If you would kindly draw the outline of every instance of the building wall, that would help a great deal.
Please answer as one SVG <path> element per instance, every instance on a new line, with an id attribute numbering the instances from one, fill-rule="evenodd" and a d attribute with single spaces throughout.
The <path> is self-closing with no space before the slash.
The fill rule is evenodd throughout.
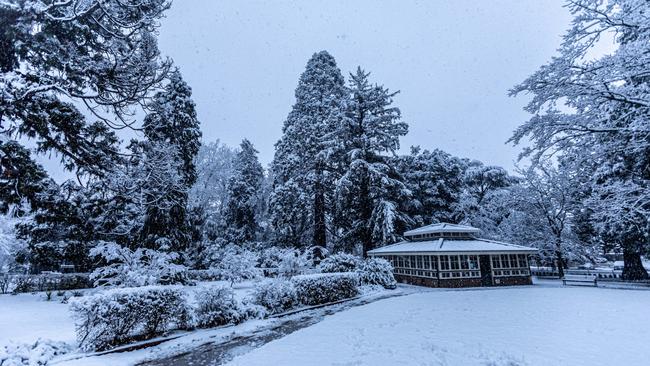
<path id="1" fill-rule="evenodd" d="M 395 274 L 394 277 L 398 282 L 407 284 L 438 288 L 451 288 L 474 287 L 481 287 L 481 278 L 466 278 L 444 279 L 437 279 L 411 276 L 399 274 Z M 493 280 L 493 286 L 527 285 L 532 285 L 532 278 L 529 276 L 512 276 L 510 277 L 495 277 Z"/>

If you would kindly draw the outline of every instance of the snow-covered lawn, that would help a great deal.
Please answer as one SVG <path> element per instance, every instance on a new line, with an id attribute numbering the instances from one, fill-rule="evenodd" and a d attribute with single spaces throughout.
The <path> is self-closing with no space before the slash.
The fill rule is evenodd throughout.
<path id="1" fill-rule="evenodd" d="M 383 300 L 335 314 L 319 323 L 291 334 L 234 359 L 231 365 L 405 365 L 490 365 L 494 366 L 553 365 L 647 365 L 650 359 L 650 318 L 646 315 L 650 302 L 650 291 L 617 290 L 596 288 L 531 286 L 511 288 L 432 291 Z"/>
<path id="2" fill-rule="evenodd" d="M 69 343 L 76 344 L 74 324 L 68 309 L 69 304 L 62 304 L 59 297 L 53 293 L 51 301 L 45 301 L 45 293 L 31 293 L 14 295 L 0 295 L 0 348 L 10 342 L 19 343 L 33 343 L 40 338 Z M 253 289 L 253 283 L 249 281 L 233 285 L 235 296 L 239 299 L 246 297 Z M 200 282 L 195 286 L 188 286 L 188 293 L 201 287 L 218 285 L 228 287 L 229 283 L 222 281 L 214 282 Z M 84 292 L 93 293 L 102 290 L 92 289 Z"/>

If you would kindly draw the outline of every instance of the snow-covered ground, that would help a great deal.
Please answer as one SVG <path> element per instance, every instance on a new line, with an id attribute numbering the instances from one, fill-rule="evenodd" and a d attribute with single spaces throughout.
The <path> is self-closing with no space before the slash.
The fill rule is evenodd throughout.
<path id="1" fill-rule="evenodd" d="M 234 359 L 229 365 L 253 366 L 258 365 L 480 365 L 504 366 L 543 365 L 647 365 L 650 358 L 650 319 L 646 314 L 650 300 L 650 291 L 638 291 L 575 287 L 542 286 L 462 290 L 439 290 L 383 300 L 335 314 L 319 323 L 291 334 Z"/>
<path id="2" fill-rule="evenodd" d="M 451 290 L 409 287 L 414 294 L 381 300 L 324 317 L 322 321 L 242 354 L 231 361 L 232 365 L 438 365 L 522 366 L 529 365 L 646 365 L 650 355 L 647 342 L 650 338 L 650 320 L 645 314 L 650 303 L 650 291 L 557 286 L 558 281 L 538 281 L 536 286 L 504 288 Z M 44 294 L 0 295 L 0 346 L 10 341 L 28 343 L 40 338 L 75 344 L 74 328 L 65 304 L 44 301 Z M 275 324 L 275 319 L 248 322 L 234 327 L 191 332 L 176 340 L 138 351 L 77 359 L 82 354 L 65 356 L 56 363 L 68 365 L 130 365 L 145 360 L 189 351 L 202 344 L 242 336 Z M 245 296 L 251 286 L 243 285 L 235 289 L 239 296 Z"/>
<path id="3" fill-rule="evenodd" d="M 11 342 L 18 343 L 32 343 L 40 338 L 75 344 L 76 342 L 73 320 L 68 309 L 69 304 L 62 304 L 59 297 L 53 292 L 51 301 L 46 301 L 44 293 L 11 295 L 10 294 L 0 295 L 0 347 Z M 235 296 L 239 299 L 246 297 L 253 289 L 253 283 L 249 281 L 233 285 Z M 188 292 L 201 287 L 218 285 L 228 287 L 228 283 L 224 281 L 200 282 L 195 286 L 188 286 Z M 102 290 L 93 289 L 85 291 L 92 293 Z"/>

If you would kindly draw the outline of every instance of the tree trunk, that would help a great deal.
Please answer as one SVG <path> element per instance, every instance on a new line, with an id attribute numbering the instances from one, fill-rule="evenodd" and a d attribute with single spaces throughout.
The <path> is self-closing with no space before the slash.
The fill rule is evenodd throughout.
<path id="1" fill-rule="evenodd" d="M 559 276 L 560 279 L 564 278 L 565 275 L 564 270 L 564 261 L 562 253 L 561 242 L 561 238 L 559 237 L 557 238 L 556 239 L 556 248 L 555 253 L 556 255 L 557 265 Z"/>
<path id="2" fill-rule="evenodd" d="M 560 250 L 556 250 L 556 255 L 557 265 L 559 276 L 560 279 L 564 278 L 565 274 L 564 271 L 564 267 L 563 262 L 564 262 L 563 258 L 562 253 Z"/>
<path id="3" fill-rule="evenodd" d="M 371 222 L 373 208 L 372 205 L 372 200 L 370 199 L 369 186 L 370 182 L 366 171 L 366 175 L 363 178 L 360 189 L 360 197 L 362 218 L 360 219 L 366 224 L 363 230 L 362 243 L 363 247 L 362 251 L 363 253 L 363 257 L 366 258 L 368 251 L 373 249 L 372 231 Z"/>
<path id="4" fill-rule="evenodd" d="M 624 248 L 623 254 L 624 258 L 624 266 L 622 276 L 622 280 L 645 280 L 649 278 L 648 274 L 645 268 L 643 267 L 641 259 L 640 254 L 632 250 L 626 249 Z"/>
<path id="5" fill-rule="evenodd" d="M 316 180 L 314 183 L 314 215 L 313 219 L 314 229 L 313 246 L 326 247 L 326 233 L 325 210 L 325 194 L 322 180 L 323 172 L 318 163 L 316 174 Z"/>

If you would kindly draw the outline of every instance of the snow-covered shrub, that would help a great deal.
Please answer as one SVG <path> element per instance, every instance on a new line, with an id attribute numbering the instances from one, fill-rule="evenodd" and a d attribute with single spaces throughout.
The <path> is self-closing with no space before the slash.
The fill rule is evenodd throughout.
<path id="1" fill-rule="evenodd" d="M 185 292 L 181 288 L 175 287 L 151 286 L 153 287 L 130 288 L 110 290 L 93 295 L 74 299 L 69 307 L 73 315 L 80 347 L 85 350 L 105 350 L 128 342 L 137 339 L 148 339 L 169 330 L 187 328 L 190 314 Z"/>
<path id="2" fill-rule="evenodd" d="M 309 269 L 313 267 L 313 263 L 309 250 L 305 250 L 302 254 L 298 249 L 287 248 L 269 247 L 260 252 L 259 257 L 259 266 L 264 269 L 265 275 L 276 275 L 282 277 L 289 278 L 293 276 L 306 273 Z"/>
<path id="3" fill-rule="evenodd" d="M 234 296 L 233 290 L 226 287 L 214 286 L 200 290 L 195 294 L 196 298 L 195 321 L 197 326 L 203 328 L 218 326 L 229 324 L 238 324 L 250 318 L 259 317 L 263 316 L 263 310 L 258 308 L 258 306 L 238 301 Z"/>
<path id="4" fill-rule="evenodd" d="M 229 281 L 231 286 L 235 283 L 250 279 L 254 279 L 260 277 L 261 273 L 260 269 L 256 267 L 257 262 L 257 258 L 256 254 L 248 250 L 232 245 L 228 245 L 221 250 L 214 252 L 211 257 L 213 264 L 210 269 L 214 271 L 221 279 Z"/>
<path id="5" fill-rule="evenodd" d="M 28 366 L 45 365 L 56 356 L 67 353 L 72 350 L 72 346 L 63 342 L 39 339 L 34 344 L 28 344 L 10 343 L 5 345 L 0 348 L 0 366 Z"/>
<path id="6" fill-rule="evenodd" d="M 254 304 L 260 305 L 267 309 L 270 314 L 279 313 L 290 309 L 298 304 L 297 293 L 293 283 L 291 281 L 278 279 L 269 279 L 259 283 L 256 285 L 251 299 Z"/>
<path id="7" fill-rule="evenodd" d="M 295 287 L 298 299 L 302 304 L 311 305 L 323 304 L 357 296 L 358 292 L 358 275 L 353 272 L 343 272 L 339 273 L 324 273 L 307 275 L 295 276 L 291 280 Z"/>
<path id="8" fill-rule="evenodd" d="M 359 264 L 357 268 L 360 284 L 365 285 L 380 285 L 388 289 L 394 289 L 397 284 L 393 274 L 393 266 L 387 261 L 380 258 L 367 258 Z"/>
<path id="9" fill-rule="evenodd" d="M 173 263 L 178 257 L 177 253 L 169 253 L 143 248 L 139 248 L 133 251 L 130 249 L 111 242 L 102 242 L 90 251 L 90 256 L 101 256 L 107 261 L 107 265 L 97 269 L 90 275 L 96 286 L 123 287 L 133 287 L 162 284 L 187 283 L 187 267 Z"/>
<path id="10" fill-rule="evenodd" d="M 313 263 L 308 252 L 301 253 L 297 250 L 293 249 L 287 249 L 279 264 L 278 271 L 278 275 L 285 278 L 290 278 L 297 275 L 305 274 L 309 269 L 313 267 Z"/>
<path id="11" fill-rule="evenodd" d="M 345 253 L 338 253 L 325 258 L 319 265 L 319 270 L 323 273 L 353 272 L 356 270 L 358 265 L 360 261 L 360 258 L 354 255 Z"/>

